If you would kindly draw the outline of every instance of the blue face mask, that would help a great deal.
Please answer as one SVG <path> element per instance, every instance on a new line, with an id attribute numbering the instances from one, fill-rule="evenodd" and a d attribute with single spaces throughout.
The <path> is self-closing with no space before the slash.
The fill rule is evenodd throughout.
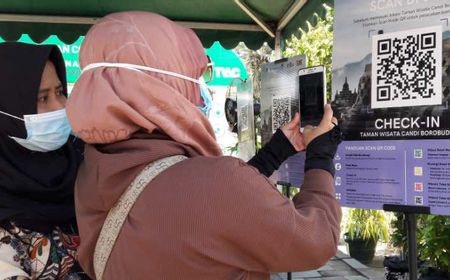
<path id="1" fill-rule="evenodd" d="M 65 109 L 39 114 L 23 115 L 24 119 L 0 111 L 0 113 L 23 121 L 25 122 L 25 126 L 27 133 L 27 138 L 25 139 L 9 136 L 22 146 L 32 151 L 45 152 L 53 151 L 58 149 L 66 143 L 71 132 L 70 126 L 68 122 Z"/>
<path id="2" fill-rule="evenodd" d="M 204 84 L 203 78 L 200 78 L 200 91 L 201 97 L 203 101 L 204 105 L 203 107 L 198 107 L 203 113 L 207 117 L 212 107 L 212 97 L 206 84 L 205 82 Z"/>

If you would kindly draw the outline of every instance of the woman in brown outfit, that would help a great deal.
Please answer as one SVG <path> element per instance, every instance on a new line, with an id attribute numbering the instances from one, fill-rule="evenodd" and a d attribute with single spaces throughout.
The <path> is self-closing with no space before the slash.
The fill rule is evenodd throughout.
<path id="1" fill-rule="evenodd" d="M 339 236 L 340 208 L 334 197 L 332 158 L 338 145 L 332 136 L 333 121 L 331 108 L 327 106 L 323 121 L 317 128 L 307 127 L 302 135 L 297 129 L 299 120 L 298 115 L 287 129 L 287 137 L 298 151 L 306 145 L 307 156 L 304 183 L 301 193 L 291 201 L 282 196 L 271 182 L 255 168 L 235 158 L 222 156 L 209 122 L 196 106 L 202 106 L 198 79 L 206 68 L 207 60 L 200 42 L 191 30 L 180 26 L 161 16 L 142 12 L 126 12 L 109 15 L 94 25 L 86 36 L 80 52 L 80 64 L 84 71 L 75 87 L 67 105 L 69 120 L 75 133 L 88 143 L 85 150 L 85 160 L 80 169 L 76 185 L 76 206 L 81 242 L 79 260 L 82 266 L 93 279 L 269 279 L 269 272 L 309 270 L 321 266 L 335 254 Z"/>

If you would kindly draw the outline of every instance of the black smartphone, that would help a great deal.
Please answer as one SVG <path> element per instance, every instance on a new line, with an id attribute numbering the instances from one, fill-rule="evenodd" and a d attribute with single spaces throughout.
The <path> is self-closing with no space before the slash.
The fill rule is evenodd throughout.
<path id="1" fill-rule="evenodd" d="M 317 126 L 320 122 L 324 113 L 324 107 L 326 103 L 326 83 L 325 66 L 315 66 L 306 68 L 300 69 L 298 73 L 299 85 L 299 99 L 300 105 L 301 127 L 305 127 L 307 125 Z"/>

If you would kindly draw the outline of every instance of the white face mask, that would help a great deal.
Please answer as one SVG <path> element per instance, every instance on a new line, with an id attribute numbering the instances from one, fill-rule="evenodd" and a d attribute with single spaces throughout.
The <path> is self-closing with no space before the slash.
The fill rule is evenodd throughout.
<path id="1" fill-rule="evenodd" d="M 13 115 L 0 111 L 1 114 L 24 121 L 27 134 L 27 138 L 25 139 L 9 136 L 22 146 L 32 151 L 45 152 L 56 150 L 63 146 L 66 143 L 71 132 L 70 126 L 68 122 L 65 109 L 58 110 L 46 113 L 25 115 L 23 119 Z"/>
<path id="2" fill-rule="evenodd" d="M 199 85 L 200 89 L 201 96 L 204 102 L 204 107 L 197 107 L 206 115 L 207 115 L 212 105 L 212 99 L 207 88 L 206 84 L 202 78 L 198 80 L 178 73 L 150 67 L 140 65 L 124 63 L 113 63 L 101 62 L 99 63 L 94 63 L 90 64 L 83 68 L 82 73 L 95 68 L 107 67 L 116 68 L 122 68 L 143 73 L 145 71 L 163 74 L 179 78 L 190 81 Z"/>

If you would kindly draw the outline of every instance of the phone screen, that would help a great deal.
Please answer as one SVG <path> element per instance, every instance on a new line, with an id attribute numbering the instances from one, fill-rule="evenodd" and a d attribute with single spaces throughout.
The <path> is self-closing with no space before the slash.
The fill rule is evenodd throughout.
<path id="1" fill-rule="evenodd" d="M 324 111 L 324 72 L 315 72 L 317 73 L 300 74 L 299 79 L 300 104 L 301 122 L 301 126 L 303 127 L 306 125 L 318 125 L 322 118 Z"/>

